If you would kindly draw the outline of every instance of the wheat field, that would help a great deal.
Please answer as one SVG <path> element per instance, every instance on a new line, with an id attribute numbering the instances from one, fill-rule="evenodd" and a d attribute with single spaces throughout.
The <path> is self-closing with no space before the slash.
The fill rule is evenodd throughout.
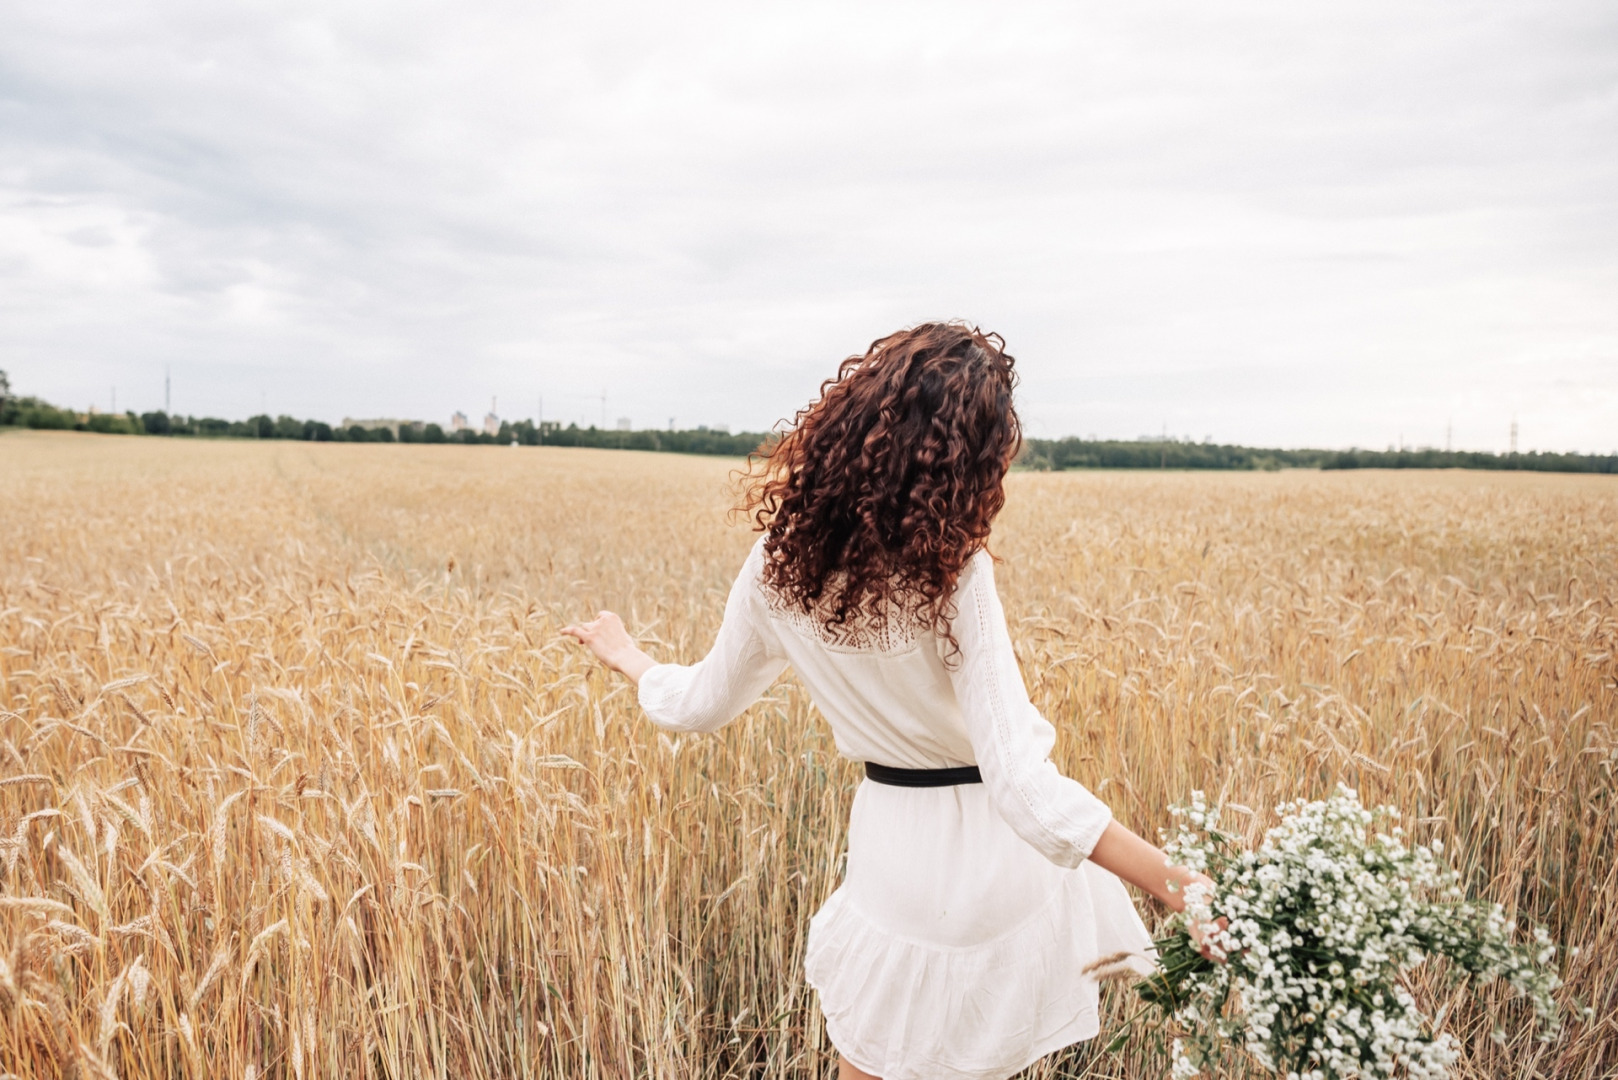
<path id="1" fill-rule="evenodd" d="M 223 442 L 15 433 L 0 439 L 0 1073 L 23 1077 L 826 1077 L 835 1059 L 800 973 L 806 919 L 837 882 L 847 806 L 858 777 L 791 676 L 718 736 L 669 738 L 640 717 L 627 684 L 594 668 L 557 627 L 605 606 L 618 610 L 660 659 L 694 660 L 707 646 L 751 534 L 727 520 L 730 461 L 611 451 Z M 1491 992 L 1469 997 L 1426 972 L 1416 989 L 1465 1043 L 1462 1077 L 1596 1077 L 1618 1071 L 1618 795 L 1618 483 L 1609 477 L 1285 472 L 1272 474 L 1016 473 L 993 542 L 1002 592 L 1032 695 L 1059 729 L 1058 760 L 1147 836 L 1194 787 L 1236 803 L 1235 824 L 1256 831 L 1278 800 L 1325 793 L 1340 779 L 1400 808 L 1418 835 L 1441 836 L 1476 894 L 1498 899 L 1582 952 L 1565 966 L 1570 1000 L 1594 1008 L 1551 1046 L 1533 1042 L 1523 1010 Z M 1116 1054 L 1081 1046 L 1034 1066 L 1027 1076 L 1162 1077 L 1166 1059 L 1144 1034 Z M 1131 1004 L 1112 993 L 1115 1024 Z"/>

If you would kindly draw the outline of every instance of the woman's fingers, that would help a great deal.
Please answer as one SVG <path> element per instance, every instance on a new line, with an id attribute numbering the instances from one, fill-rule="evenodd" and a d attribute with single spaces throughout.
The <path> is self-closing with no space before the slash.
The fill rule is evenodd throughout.
<path id="1" fill-rule="evenodd" d="M 562 627 L 560 632 L 575 639 L 585 646 L 605 665 L 624 674 L 638 684 L 642 674 L 656 664 L 637 645 L 626 629 L 620 617 L 613 612 L 602 610 L 594 620 Z"/>
<path id="2" fill-rule="evenodd" d="M 1225 952 L 1218 943 L 1218 939 L 1228 927 L 1228 920 L 1223 916 L 1212 922 L 1195 924 L 1192 929 L 1193 940 L 1202 956 L 1217 963 L 1225 963 Z"/>
<path id="3" fill-rule="evenodd" d="M 560 632 L 583 640 L 599 631 L 604 617 L 611 614 L 610 612 L 600 612 L 596 618 L 581 624 L 570 624 L 561 628 Z"/>
<path id="4" fill-rule="evenodd" d="M 621 621 L 615 614 L 609 611 L 601 611 L 596 618 L 584 623 L 567 625 L 560 629 L 560 633 L 573 637 L 583 644 L 592 645 L 612 636 L 615 632 L 628 641 L 627 631 L 623 629 Z"/>

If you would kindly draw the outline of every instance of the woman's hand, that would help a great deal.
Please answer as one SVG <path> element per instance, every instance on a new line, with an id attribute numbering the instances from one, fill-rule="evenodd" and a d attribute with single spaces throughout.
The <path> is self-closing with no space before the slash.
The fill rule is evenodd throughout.
<path id="1" fill-rule="evenodd" d="M 644 672 L 654 666 L 656 662 L 637 646 L 618 615 L 609 611 L 600 611 L 596 619 L 580 624 L 573 624 L 562 628 L 561 632 L 574 638 L 589 648 L 604 665 L 625 675 L 638 685 Z"/>
<path id="2" fill-rule="evenodd" d="M 1202 956 L 1218 963 L 1224 963 L 1224 951 L 1211 939 L 1226 929 L 1228 924 L 1225 918 L 1221 917 L 1213 922 L 1193 922 L 1189 924 L 1189 932 L 1193 942 L 1198 948 Z M 1181 889 L 1195 885 L 1205 886 L 1211 895 L 1216 883 L 1206 875 L 1199 872 L 1192 872 L 1182 879 Z"/>
<path id="3" fill-rule="evenodd" d="M 1194 885 L 1214 886 L 1212 879 L 1187 867 L 1172 865 L 1162 851 L 1115 820 L 1109 823 L 1089 855 L 1090 860 L 1124 880 L 1142 889 L 1177 913 L 1185 910 L 1185 888 Z M 1222 954 L 1216 953 L 1208 939 L 1216 929 L 1224 929 L 1224 919 L 1212 924 L 1193 924 L 1190 929 L 1193 940 L 1205 957 L 1222 963 Z"/>

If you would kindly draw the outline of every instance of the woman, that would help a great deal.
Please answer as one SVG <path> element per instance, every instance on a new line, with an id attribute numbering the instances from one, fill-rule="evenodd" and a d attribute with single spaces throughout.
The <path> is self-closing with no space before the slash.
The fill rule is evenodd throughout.
<path id="1" fill-rule="evenodd" d="M 842 364 L 752 477 L 746 505 L 762 533 L 731 590 L 715 647 L 696 665 L 658 664 L 635 645 L 614 613 L 564 630 L 638 685 L 639 702 L 655 724 L 678 731 L 714 731 L 745 710 L 790 664 L 829 723 L 840 752 L 867 765 L 852 806 L 845 880 L 810 921 L 805 974 L 818 992 L 843 1079 L 983 1080 L 1010 1076 L 1042 1056 L 1099 1031 L 1097 969 L 1150 971 L 1150 941 L 1120 878 L 1179 911 L 1184 887 L 1202 879 L 1114 820 L 1106 804 L 1047 760 L 1056 732 L 1029 701 L 996 592 L 986 538 L 1004 499 L 1003 479 L 1022 441 L 1013 401 L 1014 361 L 998 337 L 958 323 L 930 323 L 886 337 Z"/>

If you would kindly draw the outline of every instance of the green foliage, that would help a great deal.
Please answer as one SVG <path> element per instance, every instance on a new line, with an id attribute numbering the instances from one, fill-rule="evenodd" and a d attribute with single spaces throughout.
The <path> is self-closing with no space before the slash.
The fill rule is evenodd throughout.
<path id="1" fill-rule="evenodd" d="M 1019 467 L 1040 470 L 1059 470 L 1081 468 L 1131 469 L 1184 469 L 1249 470 L 1292 468 L 1346 469 L 1363 468 L 1470 469 L 1618 473 L 1618 456 L 1540 453 L 1516 454 L 1431 450 L 1347 451 L 1262 449 L 1233 445 L 1171 441 L 1121 441 L 1069 438 L 1057 440 L 1028 439 L 1016 463 Z"/>
<path id="2" fill-rule="evenodd" d="M 30 428 L 52 430 L 72 430 L 77 424 L 77 415 L 69 410 L 60 409 L 30 396 L 16 400 L 16 423 Z"/>
<path id="3" fill-rule="evenodd" d="M 1017 462 L 1020 467 L 1044 470 L 1083 468 L 1134 469 L 1151 468 L 1239 470 L 1274 469 L 1286 467 L 1318 468 L 1330 452 L 1310 450 L 1270 450 L 1231 445 L 1164 440 L 1159 441 L 1088 440 L 1076 438 L 1058 440 L 1028 439 Z"/>
<path id="4" fill-rule="evenodd" d="M 1452 468 L 1559 472 L 1618 473 L 1618 455 L 1594 455 L 1543 453 L 1498 454 L 1428 450 L 1380 451 L 1352 450 L 1326 455 L 1320 467 L 1326 469 L 1392 468 Z"/>
<path id="5" fill-rule="evenodd" d="M 543 436 L 543 445 L 627 449 L 711 455 L 745 456 L 775 437 L 766 433 L 732 433 L 705 428 L 677 431 L 642 430 L 636 431 L 603 430 L 593 426 L 582 428 L 572 424 L 564 428 L 554 424 L 546 424 Z"/>
<path id="6" fill-rule="evenodd" d="M 83 430 L 105 434 L 144 434 L 144 429 L 140 420 L 133 412 L 122 414 L 98 413 L 89 415 L 82 424 L 75 426 Z"/>

